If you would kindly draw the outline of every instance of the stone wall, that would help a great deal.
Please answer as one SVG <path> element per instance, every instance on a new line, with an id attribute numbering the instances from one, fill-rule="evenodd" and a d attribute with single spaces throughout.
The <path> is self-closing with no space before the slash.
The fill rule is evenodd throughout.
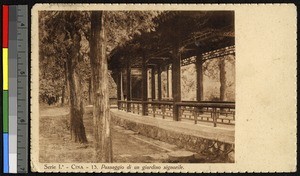
<path id="1" fill-rule="evenodd" d="M 162 141 L 172 144 L 174 144 L 181 148 L 198 153 L 202 156 L 211 157 L 212 159 L 215 158 L 217 162 L 234 162 L 234 144 L 231 144 L 218 141 L 199 137 L 191 135 L 179 133 L 177 132 L 160 128 L 159 127 L 146 124 L 139 123 L 118 117 L 116 114 L 111 113 L 112 121 L 114 124 L 136 132 L 144 136 L 145 136 Z"/>

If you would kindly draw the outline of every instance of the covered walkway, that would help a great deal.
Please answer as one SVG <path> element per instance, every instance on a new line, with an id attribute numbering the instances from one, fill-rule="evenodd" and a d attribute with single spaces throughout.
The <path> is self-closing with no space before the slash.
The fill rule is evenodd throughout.
<path id="1" fill-rule="evenodd" d="M 226 84 L 226 73 L 224 63 L 221 61 L 218 68 L 220 73 L 220 96 L 217 100 L 211 101 L 204 101 L 203 97 L 203 63 L 208 60 L 213 59 L 220 59 L 225 56 L 231 55 L 235 56 L 234 19 L 234 13 L 231 11 L 206 11 L 184 12 L 170 11 L 158 16 L 156 20 L 158 24 L 154 32 L 143 33 L 129 41 L 124 45 L 116 48 L 110 56 L 109 65 L 109 69 L 112 70 L 112 75 L 117 85 L 118 110 L 113 110 L 114 113 L 122 113 L 124 117 L 128 117 L 124 114 L 137 114 L 145 117 L 142 121 L 147 119 L 149 116 L 176 121 L 183 121 L 187 120 L 193 122 L 183 132 L 196 128 L 200 128 L 198 124 L 209 124 L 201 130 L 212 132 L 211 127 L 232 126 L 224 129 L 234 129 L 235 119 L 235 102 L 226 100 L 225 96 Z M 181 66 L 195 64 L 196 72 L 196 101 L 182 101 L 181 84 Z M 163 97 L 162 88 L 162 72 L 165 72 L 167 77 L 165 95 Z M 166 121 L 162 121 L 162 123 L 174 124 Z M 215 128 L 216 132 L 220 129 Z M 180 125 L 175 128 L 181 128 Z"/>

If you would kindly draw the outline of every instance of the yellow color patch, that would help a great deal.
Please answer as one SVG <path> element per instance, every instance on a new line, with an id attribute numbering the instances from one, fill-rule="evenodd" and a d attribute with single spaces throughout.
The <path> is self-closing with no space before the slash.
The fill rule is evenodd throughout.
<path id="1" fill-rule="evenodd" d="M 3 90 L 8 90 L 8 48 L 3 48 L 3 53 L 2 51 L 3 57 L 2 55 L 3 69 Z"/>

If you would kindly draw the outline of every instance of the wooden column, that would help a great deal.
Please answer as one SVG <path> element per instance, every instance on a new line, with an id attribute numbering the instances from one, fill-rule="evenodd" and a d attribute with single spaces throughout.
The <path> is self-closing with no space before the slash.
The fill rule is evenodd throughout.
<path id="1" fill-rule="evenodd" d="M 151 93 L 152 102 L 155 98 L 155 67 L 152 67 L 151 72 L 151 91 L 152 95 Z"/>
<path id="2" fill-rule="evenodd" d="M 148 110 L 146 101 L 147 103 L 148 91 L 148 86 L 147 82 L 148 84 L 147 70 L 146 59 L 144 56 L 142 59 L 142 115 L 146 115 L 148 114 L 147 110 Z"/>
<path id="3" fill-rule="evenodd" d="M 127 83 L 126 90 L 127 102 L 128 100 L 127 105 L 127 112 L 130 112 L 131 111 L 130 108 L 131 110 L 130 106 L 130 102 L 129 102 L 131 99 L 131 68 L 129 59 L 128 58 L 126 67 L 127 73 Z"/>
<path id="4" fill-rule="evenodd" d="M 147 102 L 151 96 L 151 79 L 150 81 L 151 76 L 151 72 L 149 68 L 147 66 L 147 91 L 148 93 L 147 98 Z"/>
<path id="5" fill-rule="evenodd" d="M 196 82 L 197 84 L 197 95 L 196 97 L 198 102 L 203 101 L 203 68 L 202 66 L 203 62 L 202 58 L 202 54 L 198 54 L 196 58 L 196 72 L 197 78 L 196 76 L 197 80 Z"/>
<path id="6" fill-rule="evenodd" d="M 123 86 L 124 88 L 123 84 L 124 86 L 123 77 L 123 69 L 121 69 L 120 74 L 120 89 L 121 91 L 120 94 L 122 102 L 124 99 L 124 90 Z"/>
<path id="7" fill-rule="evenodd" d="M 169 65 L 166 66 L 167 79 L 166 92 L 167 90 L 166 94 L 167 92 L 167 98 L 169 98 Z"/>
<path id="8" fill-rule="evenodd" d="M 162 71 L 161 66 L 158 66 L 158 70 L 157 68 L 158 72 L 158 100 L 160 101 L 162 99 L 162 95 L 161 82 L 161 73 Z"/>
<path id="9" fill-rule="evenodd" d="M 176 121 L 180 120 L 179 117 L 179 107 L 175 104 L 181 101 L 181 58 L 180 53 L 178 49 L 174 49 L 173 51 L 172 58 L 173 56 L 172 73 L 172 85 L 173 103 L 173 119 Z"/>
<path id="10" fill-rule="evenodd" d="M 226 75 L 225 64 L 225 60 L 224 58 L 220 58 L 219 61 L 220 81 L 220 101 L 225 101 L 226 85 Z"/>
<path id="11" fill-rule="evenodd" d="M 169 76 L 170 74 L 169 79 L 169 98 L 173 99 L 172 89 L 173 91 L 172 86 L 172 64 L 168 65 L 171 67 L 169 71 Z"/>
<path id="12" fill-rule="evenodd" d="M 116 79 L 117 83 L 117 99 L 118 101 L 117 106 L 118 104 L 118 109 L 121 109 L 121 104 L 118 102 L 123 99 L 121 97 L 122 80 L 121 75 L 122 77 L 121 71 L 123 70 L 119 69 L 118 69 L 116 70 L 117 74 L 117 81 Z"/>

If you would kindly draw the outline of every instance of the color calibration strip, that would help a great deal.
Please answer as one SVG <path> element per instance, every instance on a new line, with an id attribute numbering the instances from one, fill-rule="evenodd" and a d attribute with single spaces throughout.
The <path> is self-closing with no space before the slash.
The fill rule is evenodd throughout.
<path id="1" fill-rule="evenodd" d="M 28 172 L 28 93 L 28 20 L 27 5 L 2 5 L 3 13 L 3 53 L 2 57 L 3 69 L 3 169 L 4 173 L 24 173 Z"/>
<path id="2" fill-rule="evenodd" d="M 8 66 L 8 36 L 9 28 L 8 24 L 9 18 L 9 8 L 6 4 L 2 6 L 3 18 L 3 25 L 2 23 L 3 29 L 3 38 L 3 42 L 2 46 L 3 46 L 2 50 L 3 50 L 2 54 L 3 72 L 3 165 L 3 172 L 5 173 L 9 173 L 9 130 L 8 113 L 9 109 L 8 94 Z"/>
<path id="3" fill-rule="evenodd" d="M 9 53 L 8 60 L 8 64 L 9 72 L 8 70 L 9 98 L 9 133 L 9 172 L 12 173 L 17 173 L 17 127 L 17 73 L 17 7 L 15 6 L 9 6 L 9 30 L 8 53 Z"/>
<path id="4" fill-rule="evenodd" d="M 28 112 L 29 114 L 28 107 L 28 99 L 29 101 L 28 92 L 29 88 L 28 87 L 29 83 L 28 74 L 28 19 L 28 7 L 25 5 L 17 5 L 17 50 L 16 48 L 17 54 L 17 72 L 13 72 L 15 74 L 17 73 L 17 87 L 16 85 L 17 90 L 12 90 L 17 92 L 17 134 L 17 173 L 28 173 L 28 139 L 29 138 L 28 131 Z"/>

